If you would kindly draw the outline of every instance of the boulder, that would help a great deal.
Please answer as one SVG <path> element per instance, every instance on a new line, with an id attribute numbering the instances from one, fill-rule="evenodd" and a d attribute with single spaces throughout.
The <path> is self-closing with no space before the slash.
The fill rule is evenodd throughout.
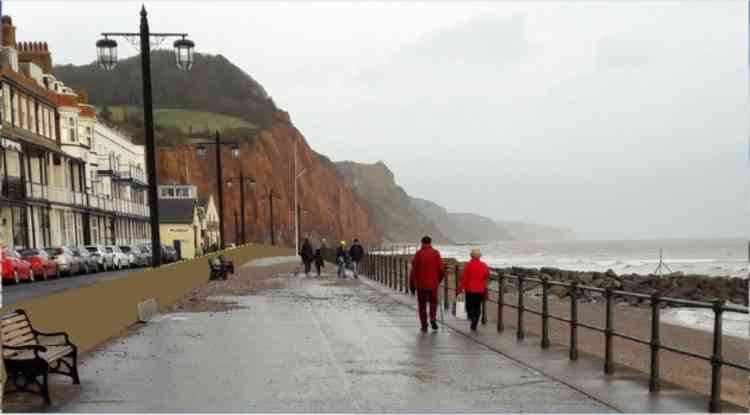
<path id="1" fill-rule="evenodd" d="M 592 273 L 587 272 L 583 273 L 579 273 L 577 277 L 577 281 L 582 284 L 589 285 L 593 282 L 595 281 L 594 274 Z M 596 279 L 596 281 L 600 281 L 600 279 Z M 596 286 L 600 286 L 598 285 L 593 285 Z"/>
<path id="2" fill-rule="evenodd" d="M 617 275 L 614 270 L 613 271 L 610 267 L 605 273 L 606 276 L 612 278 L 616 277 Z"/>

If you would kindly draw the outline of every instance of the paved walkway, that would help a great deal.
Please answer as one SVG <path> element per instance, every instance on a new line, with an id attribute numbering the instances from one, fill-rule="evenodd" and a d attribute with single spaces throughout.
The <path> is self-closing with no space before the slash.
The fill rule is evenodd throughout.
<path id="1" fill-rule="evenodd" d="M 166 314 L 134 330 L 130 336 L 114 341 L 85 358 L 81 368 L 82 388 L 53 384 L 55 410 L 70 412 L 563 412 L 613 412 L 611 408 L 566 385 L 514 361 L 450 328 L 424 334 L 419 331 L 414 309 L 357 280 L 341 280 L 327 274 L 322 280 L 294 276 L 290 273 L 271 278 L 255 295 L 227 298 L 245 307 L 227 312 Z M 247 267 L 237 272 L 261 272 L 259 268 Z"/>

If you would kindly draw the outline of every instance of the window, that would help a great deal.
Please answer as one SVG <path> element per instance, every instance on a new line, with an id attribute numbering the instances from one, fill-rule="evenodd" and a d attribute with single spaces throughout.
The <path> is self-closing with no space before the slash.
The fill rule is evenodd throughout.
<path id="1" fill-rule="evenodd" d="M 18 126 L 22 128 L 26 128 L 26 120 L 27 122 L 26 113 L 26 101 L 25 97 L 21 96 L 18 101 L 19 101 L 18 105 L 19 109 L 18 116 L 19 114 L 18 121 L 19 119 Z"/>
<path id="2" fill-rule="evenodd" d="M 163 188 L 162 191 L 162 196 L 165 197 L 174 197 L 174 189 L 172 188 Z"/>
<path id="3" fill-rule="evenodd" d="M 181 187 L 183 188 L 177 188 L 176 191 L 176 196 L 181 197 L 189 197 L 189 189 L 187 188 Z"/>
<path id="4" fill-rule="evenodd" d="M 15 127 L 19 126 L 18 109 L 18 96 L 17 94 L 13 94 L 12 99 L 12 107 L 13 121 L 12 125 Z"/>
<path id="5" fill-rule="evenodd" d="M 28 129 L 37 132 L 36 125 L 36 104 L 32 99 L 28 99 L 27 104 L 28 102 Z"/>

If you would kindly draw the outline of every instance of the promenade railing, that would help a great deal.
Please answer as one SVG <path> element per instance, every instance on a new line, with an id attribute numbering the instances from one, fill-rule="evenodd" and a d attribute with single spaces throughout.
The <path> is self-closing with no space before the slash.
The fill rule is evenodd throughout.
<path id="1" fill-rule="evenodd" d="M 545 277 L 537 278 L 520 275 L 506 274 L 493 268 L 492 277 L 497 283 L 497 289 L 490 289 L 482 307 L 482 325 L 487 323 L 487 302 L 496 304 L 497 310 L 496 331 L 501 334 L 505 330 L 504 311 L 508 307 L 516 310 L 516 337 L 520 341 L 526 337 L 526 315 L 538 316 L 541 320 L 541 334 L 540 347 L 545 350 L 550 348 L 550 324 L 552 320 L 567 324 L 569 331 L 567 346 L 569 359 L 576 360 L 579 355 L 578 335 L 580 328 L 603 334 L 604 338 L 604 358 L 603 373 L 614 374 L 614 339 L 617 338 L 647 346 L 649 350 L 649 391 L 655 392 L 660 390 L 660 378 L 659 355 L 662 350 L 707 362 L 711 365 L 710 396 L 707 409 L 712 413 L 721 412 L 722 370 L 724 366 L 750 373 L 750 365 L 725 359 L 722 354 L 723 316 L 725 312 L 748 314 L 748 309 L 726 304 L 723 299 L 707 302 L 687 300 L 660 296 L 655 290 L 651 295 L 610 288 L 593 287 L 572 282 L 561 282 Z M 660 329 L 661 324 L 660 311 L 666 305 L 672 305 L 713 311 L 712 353 L 707 355 L 662 343 Z M 379 283 L 406 294 L 410 292 L 409 276 L 411 255 L 390 255 L 388 248 L 371 250 L 362 263 L 363 275 Z M 629 298 L 647 302 L 650 310 L 650 338 L 642 338 L 615 330 L 615 297 Z M 579 299 L 591 292 L 600 293 L 605 301 L 604 327 L 583 322 L 579 318 Z M 452 315 L 456 315 L 456 291 L 461 273 L 461 264 L 446 265 L 446 275 L 439 288 L 443 298 L 443 306 L 447 309 L 452 305 Z M 565 316 L 550 312 L 550 293 L 553 287 L 563 287 L 569 299 L 569 313 Z M 525 306 L 525 290 L 531 283 L 541 288 L 541 311 Z M 506 301 L 506 283 L 513 284 L 516 291 L 515 303 Z M 453 286 L 448 286 L 452 276 Z"/>

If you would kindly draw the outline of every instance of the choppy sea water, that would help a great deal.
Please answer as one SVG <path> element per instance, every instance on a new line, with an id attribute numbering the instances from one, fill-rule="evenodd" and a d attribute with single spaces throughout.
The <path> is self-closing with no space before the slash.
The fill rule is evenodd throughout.
<path id="1" fill-rule="evenodd" d="M 476 247 L 482 250 L 483 260 L 491 266 L 498 267 L 518 266 L 538 268 L 544 266 L 583 271 L 604 271 L 612 269 L 619 274 L 647 274 L 655 272 L 659 262 L 659 250 L 663 250 L 663 262 L 673 271 L 679 271 L 685 274 L 699 274 L 748 278 L 748 241 L 739 239 L 693 240 L 601 241 L 525 241 L 499 242 L 473 246 L 436 246 L 444 257 L 454 257 L 460 260 L 468 260 L 470 250 Z M 713 331 L 713 311 L 683 308 L 669 310 L 661 316 L 665 322 L 707 331 Z M 723 332 L 728 335 L 749 339 L 750 319 L 747 314 L 724 313 Z"/>

